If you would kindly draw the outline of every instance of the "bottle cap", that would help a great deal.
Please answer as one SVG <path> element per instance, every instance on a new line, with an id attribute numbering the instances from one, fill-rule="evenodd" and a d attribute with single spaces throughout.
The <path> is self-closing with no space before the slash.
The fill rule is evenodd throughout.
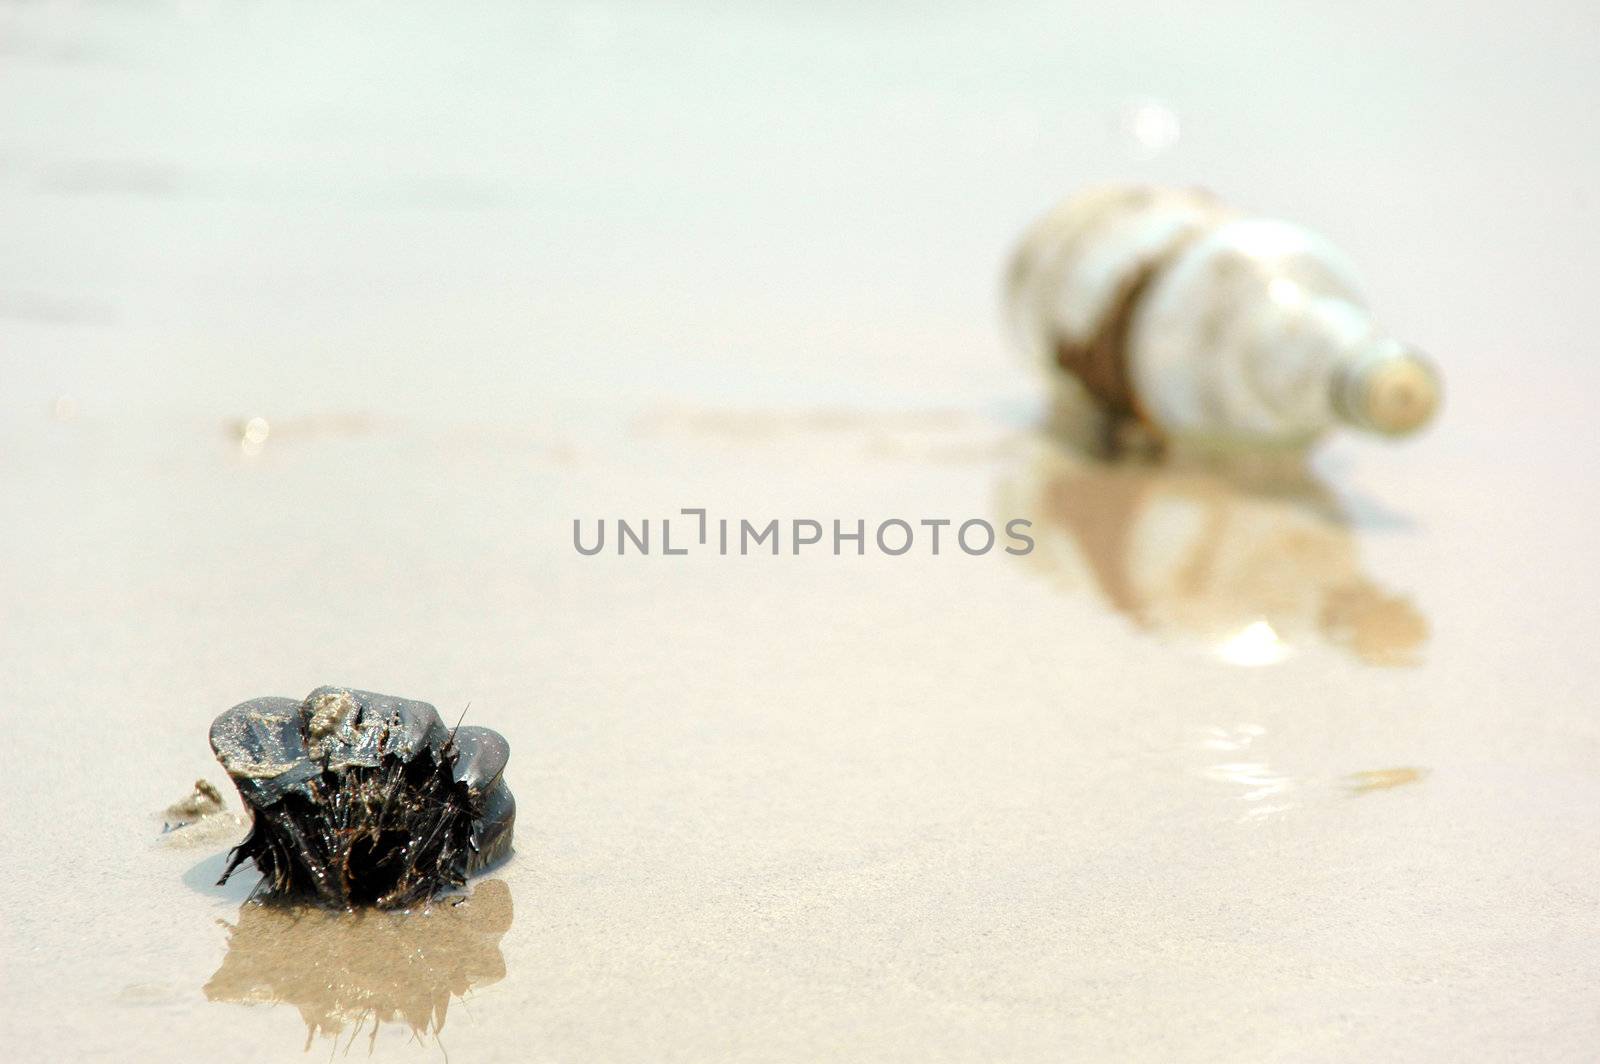
<path id="1" fill-rule="evenodd" d="M 1440 405 L 1442 389 L 1440 379 L 1431 362 L 1414 350 L 1397 346 L 1362 360 L 1342 376 L 1335 406 L 1342 417 L 1355 426 L 1388 436 L 1404 436 L 1419 430 L 1431 420 Z"/>

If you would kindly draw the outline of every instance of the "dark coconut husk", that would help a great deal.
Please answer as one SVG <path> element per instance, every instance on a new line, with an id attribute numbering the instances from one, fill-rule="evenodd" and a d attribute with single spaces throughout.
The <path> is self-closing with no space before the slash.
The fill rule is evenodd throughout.
<path id="1" fill-rule="evenodd" d="M 218 717 L 211 727 L 210 743 L 252 815 L 252 830 L 231 853 L 222 883 L 248 858 L 262 871 L 262 891 L 268 896 L 309 901 L 335 908 L 406 908 L 463 885 L 467 877 L 496 864 L 510 852 L 516 806 L 502 775 L 510 750 L 502 735 L 483 727 L 446 728 L 432 704 L 340 687 L 320 687 L 302 702 L 269 696 L 242 703 Z"/>

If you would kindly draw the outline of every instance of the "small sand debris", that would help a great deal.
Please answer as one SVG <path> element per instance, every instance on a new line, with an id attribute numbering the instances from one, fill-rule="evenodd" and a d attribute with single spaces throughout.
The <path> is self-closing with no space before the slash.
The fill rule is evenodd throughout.
<path id="1" fill-rule="evenodd" d="M 1387 769 L 1371 770 L 1353 773 L 1344 778 L 1344 783 L 1351 794 L 1358 796 L 1380 790 L 1390 789 L 1420 782 L 1428 774 L 1426 769 L 1414 767 L 1396 767 Z"/>
<path id="2" fill-rule="evenodd" d="M 191 793 L 168 806 L 162 813 L 164 833 L 193 824 L 206 817 L 222 812 L 226 806 L 220 791 L 206 779 L 197 779 Z"/>
<path id="3" fill-rule="evenodd" d="M 203 778 L 196 781 L 191 792 L 155 815 L 161 822 L 160 842 L 167 846 L 181 848 L 229 844 L 237 841 L 246 823 L 241 816 L 228 810 L 222 794 L 213 784 Z"/>

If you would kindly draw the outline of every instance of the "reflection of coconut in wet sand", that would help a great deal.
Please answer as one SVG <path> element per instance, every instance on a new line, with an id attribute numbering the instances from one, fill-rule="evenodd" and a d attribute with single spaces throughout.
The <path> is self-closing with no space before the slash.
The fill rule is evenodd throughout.
<path id="1" fill-rule="evenodd" d="M 1200 641 L 1223 659 L 1239 664 L 1270 664 L 1319 636 L 1376 665 L 1412 664 L 1427 636 L 1427 621 L 1406 597 L 1384 590 L 1363 573 L 1356 542 L 1323 486 L 1301 473 L 1255 489 L 1223 471 L 1097 460 L 1054 448 L 1041 456 L 1026 476 L 1009 488 L 1005 506 L 1033 517 L 1037 547 L 1029 561 L 1070 582 L 1087 576 L 1117 610 L 1149 631 Z"/>
<path id="2" fill-rule="evenodd" d="M 370 1022 L 372 1040 L 383 1023 L 404 1024 L 415 1036 L 436 1035 L 443 1028 L 451 999 L 505 977 L 505 964 L 498 944 L 513 920 L 510 892 L 503 880 L 479 882 L 469 899 L 437 902 L 425 910 L 410 913 L 373 910 L 338 912 L 252 901 L 242 905 L 237 923 L 228 927 L 228 955 L 203 989 L 208 1000 L 246 1004 L 291 1004 L 299 1011 L 307 1029 L 307 1048 L 316 1036 L 336 1036 L 349 1025 L 357 1031 Z"/>

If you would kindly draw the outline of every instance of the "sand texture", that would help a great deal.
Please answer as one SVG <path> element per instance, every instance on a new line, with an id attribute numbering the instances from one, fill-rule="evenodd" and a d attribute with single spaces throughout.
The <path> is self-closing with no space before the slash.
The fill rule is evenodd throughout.
<path id="1" fill-rule="evenodd" d="M 1499 24 L 1488 7 L 1359 3 L 1268 18 L 1230 5 L 978 6 L 966 13 L 794 5 L 772 14 L 728 6 L 10 4 L 0 39 L 0 588 L 0 839 L 0 1004 L 6 1059 L 243 1062 L 324 1059 L 515 1061 L 1589 1060 L 1600 1041 L 1600 725 L 1591 665 L 1600 642 L 1594 411 L 1599 371 L 1592 9 L 1570 7 Z M 1045 389 L 1005 350 L 995 322 L 1000 263 L 1022 225 L 1072 186 L 1122 177 L 1208 183 L 1231 201 L 1324 229 L 1363 266 L 1382 318 L 1444 367 L 1446 411 L 1414 444 L 1331 440 L 1306 478 L 1263 484 L 1199 465 L 1107 463 L 1068 448 L 1046 428 Z M 513 859 L 427 915 L 284 913 L 248 905 L 250 874 L 215 887 L 241 808 L 205 739 L 215 714 L 258 695 L 301 696 L 324 683 L 420 698 L 506 735 L 518 812 Z M 1031 519 L 1032 553 L 660 555 L 578 554 L 572 520 L 676 518 L 685 507 L 736 520 Z M 228 813 L 161 832 L 198 777 L 220 786 Z M 1181 126 L 1122 120 L 1130 99 L 1170 105 Z"/>

